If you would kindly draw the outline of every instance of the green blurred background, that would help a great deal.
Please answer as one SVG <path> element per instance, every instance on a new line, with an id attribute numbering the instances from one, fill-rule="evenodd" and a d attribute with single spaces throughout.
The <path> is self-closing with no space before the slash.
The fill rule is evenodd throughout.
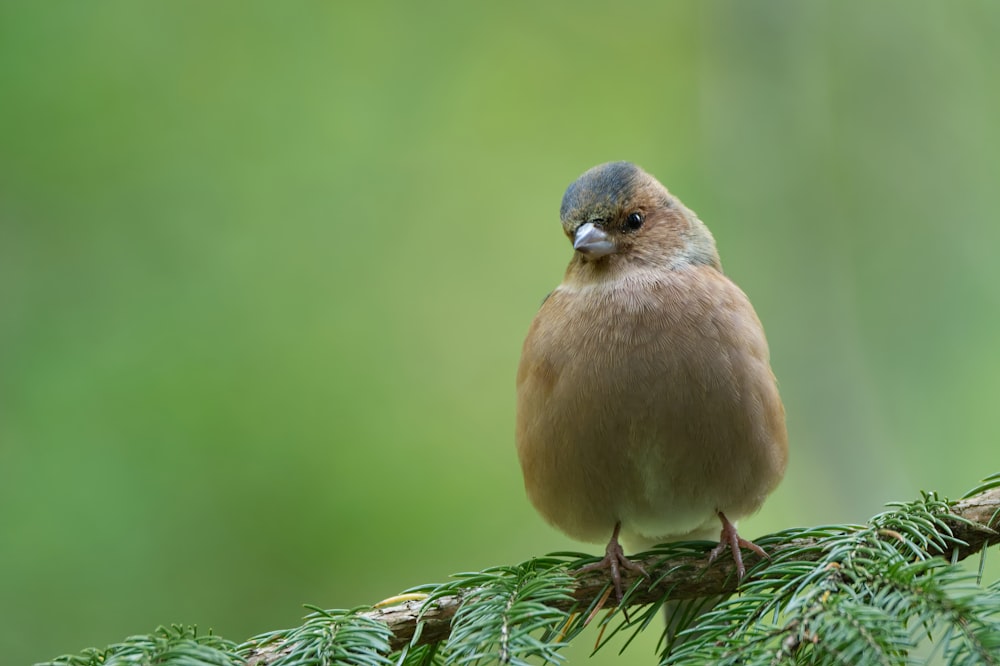
<path id="1" fill-rule="evenodd" d="M 513 446 L 513 380 L 522 338 L 542 296 L 558 282 L 571 253 L 556 216 L 563 189 L 581 172 L 602 160 L 631 159 L 659 177 L 711 226 L 729 274 L 749 293 L 767 329 L 788 412 L 793 455 L 785 481 L 759 515 L 743 523 L 748 537 L 788 526 L 864 520 L 889 500 L 914 498 L 922 488 L 957 496 L 999 466 L 997 408 L 1000 391 L 1000 223 L 1000 5 L 995 2 L 734 2 L 695 3 L 399 3 L 4 2 L 0 9 L 0 639 L 6 663 L 24 663 L 115 641 L 169 622 L 196 623 L 235 640 L 298 622 L 306 602 L 332 608 L 371 603 L 416 584 L 560 549 L 584 549 L 542 523 L 524 498 Z M 629 659 L 642 664 L 656 639 L 651 632 Z M 586 661 L 586 639 L 570 651 L 571 663 Z M 588 663 L 616 663 L 613 650 Z"/>

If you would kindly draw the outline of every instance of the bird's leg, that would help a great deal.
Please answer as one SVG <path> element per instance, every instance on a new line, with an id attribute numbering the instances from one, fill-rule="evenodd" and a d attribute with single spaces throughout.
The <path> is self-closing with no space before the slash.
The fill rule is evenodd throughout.
<path id="1" fill-rule="evenodd" d="M 646 578 L 650 577 L 642 566 L 626 557 L 618 539 L 621 526 L 620 521 L 615 524 L 612 536 L 607 545 L 605 557 L 598 562 L 577 569 L 572 573 L 577 574 L 607 569 L 609 571 L 618 604 L 620 607 L 623 600 L 623 595 L 621 573 L 622 568 L 640 574 Z"/>
<path id="2" fill-rule="evenodd" d="M 720 510 L 717 514 L 722 524 L 722 528 L 719 543 L 709 554 L 709 565 L 722 553 L 728 545 L 731 550 L 737 569 L 738 580 L 742 580 L 746 572 L 742 557 L 741 548 L 746 548 L 765 558 L 770 559 L 766 552 L 760 547 L 752 542 L 740 537 L 735 526 L 728 519 Z"/>

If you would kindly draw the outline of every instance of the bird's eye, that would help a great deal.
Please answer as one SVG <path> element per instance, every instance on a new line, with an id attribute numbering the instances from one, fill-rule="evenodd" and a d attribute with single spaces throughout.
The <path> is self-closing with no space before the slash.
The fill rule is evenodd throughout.
<path id="1" fill-rule="evenodd" d="M 634 231 L 639 229 L 643 225 L 644 219 L 642 214 L 638 212 L 633 212 L 626 217 L 626 227 L 630 230 Z"/>

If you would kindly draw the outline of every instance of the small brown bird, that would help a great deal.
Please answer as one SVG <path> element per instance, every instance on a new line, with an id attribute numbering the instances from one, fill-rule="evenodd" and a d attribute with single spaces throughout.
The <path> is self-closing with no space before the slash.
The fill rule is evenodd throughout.
<path id="1" fill-rule="evenodd" d="M 634 548 L 672 540 L 705 539 L 722 525 L 720 542 L 711 559 L 730 546 L 740 578 L 745 573 L 740 547 L 764 554 L 759 547 L 739 537 L 733 521 L 756 511 L 783 476 L 787 457 L 785 418 L 762 326 L 746 295 L 723 274 L 713 237 L 701 220 L 654 178 L 630 162 L 615 162 L 592 167 L 566 189 L 560 211 L 561 223 L 575 250 L 562 283 L 546 298 L 527 333 L 517 377 L 517 448 L 528 496 L 543 518 L 573 538 L 598 543 L 610 536 L 604 560 L 591 568 L 608 568 L 620 603 L 622 567 L 645 572 L 625 557 L 618 536 Z"/>

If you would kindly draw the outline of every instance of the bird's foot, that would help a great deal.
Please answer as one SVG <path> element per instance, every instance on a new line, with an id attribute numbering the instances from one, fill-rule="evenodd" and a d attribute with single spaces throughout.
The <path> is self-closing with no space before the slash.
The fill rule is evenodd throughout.
<path id="1" fill-rule="evenodd" d="M 578 574 L 602 570 L 608 570 L 611 578 L 618 605 L 621 606 L 623 600 L 622 569 L 637 573 L 648 579 L 649 575 L 641 565 L 627 558 L 618 540 L 621 525 L 619 521 L 615 526 L 612 536 L 606 548 L 606 554 L 603 559 L 595 563 L 584 566 L 571 573 Z"/>
<path id="2" fill-rule="evenodd" d="M 737 581 L 741 580 L 745 576 L 746 570 L 743 561 L 741 550 L 743 548 L 750 550 L 765 558 L 770 559 L 766 552 L 756 544 L 739 536 L 736 527 L 726 517 L 722 512 L 718 512 L 718 517 L 722 523 L 722 527 L 719 544 L 709 553 L 709 565 L 729 546 L 737 569 Z"/>

